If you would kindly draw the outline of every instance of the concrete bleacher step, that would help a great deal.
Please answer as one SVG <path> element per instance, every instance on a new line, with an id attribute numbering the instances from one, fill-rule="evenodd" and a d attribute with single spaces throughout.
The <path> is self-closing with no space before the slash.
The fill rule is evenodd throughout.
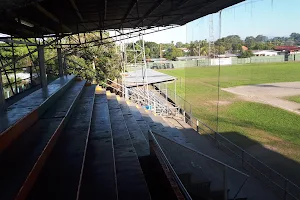
<path id="1" fill-rule="evenodd" d="M 94 199 L 117 200 L 117 194 L 115 165 L 113 144 L 112 135 L 111 125 L 107 100 L 105 91 L 101 91 L 97 86 L 96 92 L 92 119 L 86 156 L 84 167 L 83 175 L 80 192 L 80 199 L 84 200 L 89 199 Z"/>
<path id="2" fill-rule="evenodd" d="M 162 158 L 156 146 L 152 144 L 150 149 L 149 143 L 149 131 L 150 129 L 148 125 L 143 119 L 140 112 L 137 109 L 135 104 L 129 102 L 124 99 L 117 96 L 127 126 L 130 127 L 129 130 L 136 130 L 130 135 L 133 141 L 136 137 L 141 138 L 135 141 L 136 143 L 141 141 L 141 139 L 143 144 L 145 140 L 148 141 L 145 145 L 147 145 L 147 155 L 139 156 L 139 159 L 146 182 L 151 195 L 151 200 L 170 199 L 168 200 L 177 199 L 182 199 L 183 197 L 177 184 L 170 173 L 168 168 Z M 138 144 L 133 146 L 137 149 L 142 148 Z M 150 155 L 149 151 L 150 150 Z"/>
<path id="3" fill-rule="evenodd" d="M 146 139 L 135 118 L 132 114 L 124 98 L 119 98 L 121 97 L 117 96 L 117 99 L 121 108 L 126 125 L 131 138 L 132 143 L 134 147 L 139 158 L 141 157 L 150 155 L 149 141 L 147 140 Z"/>
<path id="4" fill-rule="evenodd" d="M 138 107 L 138 108 L 142 115 L 144 119 L 144 120 L 148 122 L 148 124 L 153 131 L 163 135 L 164 136 L 169 138 L 181 144 L 187 144 L 190 142 L 185 137 L 178 129 L 171 127 L 165 122 L 161 116 L 156 115 L 149 111 L 141 107 Z"/>
<path id="5" fill-rule="evenodd" d="M 6 200 L 15 199 L 24 199 L 30 190 L 53 147 L 58 137 L 69 118 L 76 103 L 80 96 L 85 83 L 84 81 L 80 82 L 75 82 L 71 88 L 64 92 L 66 93 L 58 99 L 57 103 L 53 103 L 45 114 L 41 115 L 39 120 L 31 127 L 26 130 L 7 148 L 0 154 L 0 199 Z"/>
<path id="6" fill-rule="evenodd" d="M 209 194 L 209 187 L 207 190 L 207 185 L 209 185 L 210 181 L 206 174 L 202 169 L 202 168 L 198 166 L 194 166 L 193 160 L 193 154 L 187 150 L 169 141 L 164 138 L 165 137 L 177 142 L 178 143 L 190 146 L 191 145 L 183 135 L 180 131 L 175 128 L 170 127 L 163 119 L 162 117 L 153 115 L 152 113 L 140 107 L 137 107 L 140 112 L 142 119 L 147 122 L 152 131 L 157 133 L 156 137 L 160 144 L 164 150 L 168 158 L 171 162 L 177 174 L 181 175 L 184 174 L 191 174 L 193 178 L 188 180 L 186 178 L 182 179 L 183 184 L 188 187 L 192 190 L 191 185 L 196 186 L 199 188 L 202 187 L 203 191 Z M 133 110 L 136 108 L 132 107 L 130 108 Z M 161 134 L 164 137 L 161 137 L 158 136 Z M 135 115 L 139 118 L 138 114 Z"/>
<path id="7" fill-rule="evenodd" d="M 114 151 L 115 162 L 116 168 L 116 176 L 118 192 L 118 200 L 125 200 L 129 199 L 134 200 L 146 199 L 151 199 L 150 195 L 145 179 L 144 175 L 139 162 L 137 154 L 132 144 L 131 140 L 123 115 L 122 111 L 118 102 L 115 94 L 107 93 L 109 112 L 112 132 Z"/>
<path id="8" fill-rule="evenodd" d="M 8 107 L 3 113 L 0 113 L 0 153 L 5 149 L 15 140 L 20 136 L 22 132 L 34 124 L 45 111 L 71 86 L 75 79 L 75 76 L 71 75 L 69 76 L 65 76 L 57 79 L 47 86 L 47 89 L 40 89 L 34 92 Z"/>
<path id="9" fill-rule="evenodd" d="M 136 104 L 132 103 L 129 101 L 126 102 L 133 116 L 138 124 L 139 127 L 142 132 L 143 133 L 146 140 L 149 141 L 149 137 L 148 133 L 150 129 L 149 125 L 148 124 L 143 118 L 143 117 L 140 112 L 137 108 L 138 106 Z"/>
<path id="10" fill-rule="evenodd" d="M 28 199 L 44 200 L 63 199 L 76 199 L 77 197 L 81 182 L 84 163 L 89 134 L 90 127 L 93 109 L 95 86 L 84 87 L 83 93 L 76 106 L 66 126 L 63 130 L 53 150 L 49 156 L 33 188 L 28 197 Z"/>

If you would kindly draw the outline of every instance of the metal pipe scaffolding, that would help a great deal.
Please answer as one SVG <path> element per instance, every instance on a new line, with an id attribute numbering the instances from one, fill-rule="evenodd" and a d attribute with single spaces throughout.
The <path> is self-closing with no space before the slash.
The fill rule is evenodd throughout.
<path id="1" fill-rule="evenodd" d="M 5 100 L 4 93 L 3 84 L 2 75 L 2 71 L 0 67 L 0 113 L 4 111 L 5 105 Z"/>

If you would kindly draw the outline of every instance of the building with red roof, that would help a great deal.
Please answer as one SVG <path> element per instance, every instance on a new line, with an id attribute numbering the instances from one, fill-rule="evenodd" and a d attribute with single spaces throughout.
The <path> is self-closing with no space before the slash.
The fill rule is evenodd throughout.
<path id="1" fill-rule="evenodd" d="M 300 47 L 296 46 L 277 46 L 273 49 L 277 51 L 282 51 L 293 52 L 300 51 Z"/>

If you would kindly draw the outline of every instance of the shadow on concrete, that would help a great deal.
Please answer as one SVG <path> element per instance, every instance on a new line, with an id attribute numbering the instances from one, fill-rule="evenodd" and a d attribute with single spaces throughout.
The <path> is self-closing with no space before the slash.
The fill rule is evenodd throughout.
<path id="1" fill-rule="evenodd" d="M 267 87 L 279 88 L 283 88 L 296 89 L 300 89 L 299 87 L 292 87 L 282 86 L 267 84 L 255 84 L 251 86 L 263 87 L 265 87 L 269 88 Z"/>
<path id="2" fill-rule="evenodd" d="M 300 198 L 300 191 L 299 187 L 300 181 L 300 163 L 297 162 L 271 149 L 277 146 L 268 148 L 253 140 L 245 136 L 238 132 L 221 132 L 220 134 L 231 141 L 238 145 L 243 146 L 247 146 L 247 148 L 243 148 L 246 152 L 243 153 L 240 148 L 233 145 L 219 136 L 216 136 L 218 143 L 213 140 L 214 143 L 221 149 L 229 155 L 234 157 L 242 163 L 244 169 L 246 169 L 250 174 L 258 179 L 274 191 L 279 197 L 284 198 L 287 194 L 288 199 L 293 199 L 290 195 L 285 193 L 285 188 L 287 188 L 287 191 L 297 198 Z M 210 136 L 206 136 L 210 138 Z M 288 180 L 284 179 L 287 178 Z M 288 182 L 291 181 L 292 183 Z"/>
<path id="3" fill-rule="evenodd" d="M 236 144 L 243 144 L 244 148 L 247 152 L 251 154 L 284 176 L 293 182 L 298 185 L 300 185 L 300 163 L 297 162 L 271 149 L 273 147 L 267 148 L 261 144 L 245 136 L 238 132 L 222 132 L 224 133 L 219 133 L 224 136 L 228 139 Z"/>

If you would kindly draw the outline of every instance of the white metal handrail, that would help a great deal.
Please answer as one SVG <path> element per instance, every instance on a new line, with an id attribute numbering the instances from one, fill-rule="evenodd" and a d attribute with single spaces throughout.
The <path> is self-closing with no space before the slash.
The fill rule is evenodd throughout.
<path id="1" fill-rule="evenodd" d="M 144 104 L 144 99 L 140 99 L 136 100 L 136 99 L 134 100 L 140 103 L 140 104 Z M 120 90 L 120 89 L 115 87 L 111 85 L 108 85 L 111 87 L 116 90 L 120 92 L 122 92 L 122 90 Z M 162 108 L 163 112 L 165 109 L 166 108 Z M 158 110 L 159 110 L 159 109 L 158 108 Z"/>

